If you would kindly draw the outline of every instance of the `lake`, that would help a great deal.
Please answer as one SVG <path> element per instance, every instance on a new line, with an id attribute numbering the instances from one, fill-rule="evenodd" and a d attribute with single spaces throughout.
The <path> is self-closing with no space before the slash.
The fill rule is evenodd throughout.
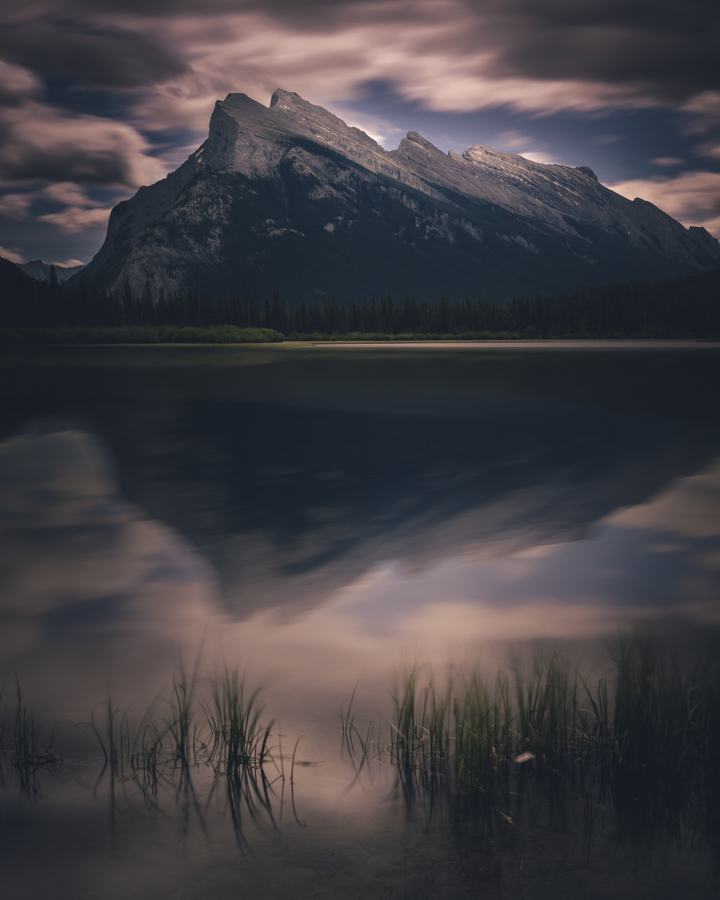
<path id="1" fill-rule="evenodd" d="M 402 898 L 715 897 L 718 886 L 720 691 L 717 644 L 720 633 L 720 349 L 686 342 L 677 344 L 459 347 L 368 346 L 66 347 L 4 350 L 0 363 L 0 744 L 0 868 L 5 898 L 101 898 Z"/>

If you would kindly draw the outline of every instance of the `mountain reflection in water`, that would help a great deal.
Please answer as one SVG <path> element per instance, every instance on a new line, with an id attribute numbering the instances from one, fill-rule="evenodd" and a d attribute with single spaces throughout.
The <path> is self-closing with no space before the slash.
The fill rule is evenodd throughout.
<path id="1" fill-rule="evenodd" d="M 718 451 L 717 433 L 704 427 L 584 409 L 576 405 L 512 397 L 488 396 L 450 405 L 443 399 L 398 403 L 377 413 L 370 402 L 347 409 L 265 403 L 152 404 L 99 416 L 91 424 L 111 449 L 124 493 L 154 518 L 173 526 L 207 557 L 221 579 L 226 610 L 240 618 L 256 610 L 282 605 L 289 613 L 322 604 L 335 592 L 386 561 L 399 561 L 406 570 L 425 569 L 448 558 L 491 559 L 542 545 L 581 539 L 593 523 L 619 508 L 640 504 L 674 479 L 700 470 Z"/>
<path id="2" fill-rule="evenodd" d="M 306 404 L 145 402 L 137 406 L 86 410 L 80 423 L 57 417 L 32 422 L 1 445 L 3 644 L 15 666 L 36 642 L 84 646 L 88 629 L 96 633 L 91 647 L 79 654 L 91 668 L 110 655 L 106 642 L 137 642 L 196 640 L 206 616 L 223 612 L 224 625 L 273 612 L 278 622 L 331 604 L 310 628 L 338 647 L 346 631 L 361 670 L 370 645 L 408 639 L 517 639 L 595 635 L 668 611 L 702 623 L 716 621 L 717 539 L 720 510 L 717 431 L 704 426 L 588 409 L 570 403 L 493 395 L 450 403 L 424 397 L 378 410 L 355 396 L 351 409 Z M 289 652 L 273 647 L 276 631 L 254 622 L 246 628 L 267 664 Z"/>

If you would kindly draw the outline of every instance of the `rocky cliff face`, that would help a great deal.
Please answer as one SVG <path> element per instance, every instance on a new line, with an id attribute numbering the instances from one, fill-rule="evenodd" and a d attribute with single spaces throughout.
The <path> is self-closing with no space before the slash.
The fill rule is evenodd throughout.
<path id="1" fill-rule="evenodd" d="M 71 281 L 119 289 L 127 282 L 138 293 L 148 278 L 153 289 L 267 295 L 276 288 L 290 304 L 333 294 L 337 300 L 357 300 L 387 292 L 435 301 L 441 294 L 459 299 L 467 295 L 498 299 L 554 292 L 603 283 L 664 278 L 720 266 L 720 243 L 702 228 L 686 228 L 645 200 L 630 201 L 601 185 L 591 169 L 542 164 L 477 145 L 461 154 L 445 154 L 413 131 L 390 153 L 363 132 L 293 93 L 277 90 L 268 109 L 243 94 L 232 94 L 215 105 L 207 141 L 176 171 L 117 206 L 111 214 L 106 241 L 92 262 Z"/>

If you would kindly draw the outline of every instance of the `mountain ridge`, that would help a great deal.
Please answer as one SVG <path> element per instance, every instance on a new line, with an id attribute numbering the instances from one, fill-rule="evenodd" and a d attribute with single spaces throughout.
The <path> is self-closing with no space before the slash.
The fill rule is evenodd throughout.
<path id="1" fill-rule="evenodd" d="M 174 172 L 113 209 L 105 243 L 92 262 L 69 282 L 142 292 L 147 281 L 155 292 L 191 289 L 216 295 L 281 292 L 292 303 L 331 294 L 345 300 L 391 291 L 427 299 L 482 294 L 492 299 L 576 289 L 598 284 L 691 274 L 720 265 L 720 243 L 702 228 L 687 228 L 645 200 L 624 198 L 600 184 L 592 169 L 538 163 L 477 144 L 462 153 L 444 153 L 416 132 L 409 132 L 396 150 L 386 151 L 370 136 L 296 94 L 277 89 L 268 108 L 244 94 L 230 94 L 214 106 L 207 140 Z"/>
<path id="2" fill-rule="evenodd" d="M 37 260 L 31 260 L 26 263 L 15 263 L 26 274 L 38 281 L 44 282 L 49 280 L 50 270 L 52 264 L 46 263 L 39 259 Z M 85 268 L 83 264 L 75 266 L 66 266 L 56 265 L 54 266 L 56 273 L 58 284 L 63 284 L 76 274 Z"/>

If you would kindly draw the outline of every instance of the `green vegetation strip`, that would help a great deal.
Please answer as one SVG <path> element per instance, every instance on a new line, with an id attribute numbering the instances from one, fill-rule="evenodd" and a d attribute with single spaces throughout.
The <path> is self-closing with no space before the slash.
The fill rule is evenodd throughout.
<path id="1" fill-rule="evenodd" d="M 230 325 L 202 327 L 164 325 L 166 326 L 69 327 L 0 328 L 0 346 L 101 344 L 112 345 L 133 344 L 249 344 L 282 342 L 283 336 L 278 332 L 265 328 L 242 328 Z"/>

